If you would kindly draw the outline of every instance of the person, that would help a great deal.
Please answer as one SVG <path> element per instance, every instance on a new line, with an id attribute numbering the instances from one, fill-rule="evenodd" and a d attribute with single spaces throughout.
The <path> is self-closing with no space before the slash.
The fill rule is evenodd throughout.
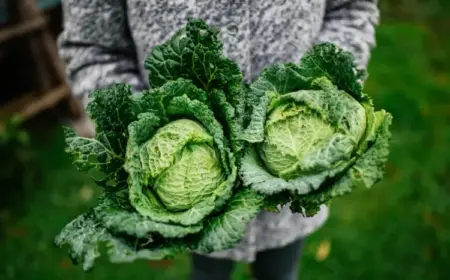
<path id="1" fill-rule="evenodd" d="M 116 83 L 125 83 L 131 85 L 134 91 L 138 91 L 148 87 L 147 73 L 143 66 L 146 56 L 154 46 L 167 40 L 177 30 L 186 24 L 188 17 L 203 18 L 207 23 L 220 28 L 225 53 L 239 64 L 246 81 L 252 81 L 266 65 L 278 62 L 295 62 L 314 45 L 323 42 L 331 42 L 352 53 L 355 57 L 359 67 L 367 67 L 371 50 L 375 45 L 375 29 L 379 19 L 377 0 L 189 0 L 67 0 L 63 2 L 64 29 L 58 40 L 60 54 L 66 65 L 68 81 L 74 94 L 86 105 L 89 101 L 88 94 L 96 89 L 110 86 Z M 286 207 L 280 213 L 262 212 L 251 222 L 243 239 L 235 248 L 206 255 L 192 255 L 191 280 L 229 280 L 235 260 L 251 263 L 254 277 L 259 280 L 287 280 L 298 279 L 301 251 L 305 238 L 323 225 L 328 215 L 328 208 L 323 206 L 318 214 L 310 218 L 291 213 Z"/>

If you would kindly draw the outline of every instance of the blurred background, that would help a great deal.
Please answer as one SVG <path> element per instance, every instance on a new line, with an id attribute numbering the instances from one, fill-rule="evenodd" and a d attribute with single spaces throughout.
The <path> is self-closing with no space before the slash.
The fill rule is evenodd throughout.
<path id="1" fill-rule="evenodd" d="M 450 279 L 450 128 L 450 0 L 380 0 L 382 22 L 377 31 L 377 46 L 373 53 L 369 69 L 370 76 L 366 84 L 366 92 L 373 96 L 376 106 L 387 110 L 394 115 L 392 149 L 384 181 L 369 191 L 358 192 L 335 201 L 331 207 L 331 216 L 325 227 L 309 238 L 302 262 L 302 279 L 404 279 L 415 280 Z M 156 262 L 139 261 L 132 264 L 112 265 L 102 258 L 92 272 L 85 273 L 78 267 L 73 266 L 66 251 L 53 247 L 53 238 L 68 221 L 95 203 L 98 191 L 87 177 L 74 169 L 64 151 L 61 122 L 83 119 L 78 103 L 72 99 L 62 77 L 61 63 L 56 54 L 55 39 L 61 30 L 60 0 L 40 0 L 37 6 L 26 6 L 14 9 L 5 5 L 5 0 L 0 0 L 0 69 L 1 73 L 0 116 L 0 279 L 46 279 L 94 279 L 98 280 L 129 279 L 186 279 L 190 268 L 187 257 L 181 256 L 172 261 Z M 233 279 L 249 279 L 247 266 L 239 264 L 234 272 Z"/>

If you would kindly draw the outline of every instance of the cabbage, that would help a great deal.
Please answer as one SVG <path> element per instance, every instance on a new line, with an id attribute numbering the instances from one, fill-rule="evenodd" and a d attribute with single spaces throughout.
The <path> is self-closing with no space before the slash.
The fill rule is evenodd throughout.
<path id="1" fill-rule="evenodd" d="M 375 111 L 372 100 L 362 90 L 362 82 L 365 77 L 365 71 L 356 69 L 353 57 L 348 53 L 329 43 L 325 43 L 316 46 L 303 57 L 299 63 L 281 63 L 268 66 L 254 83 L 250 85 L 251 91 L 248 98 L 250 121 L 243 132 L 241 138 L 251 145 L 246 149 L 240 172 L 244 185 L 271 198 L 272 204 L 271 209 L 276 211 L 278 204 L 291 203 L 291 210 L 311 216 L 318 212 L 321 204 L 327 204 L 335 197 L 351 192 L 353 188 L 360 186 L 370 188 L 382 178 L 389 151 L 391 115 L 383 110 Z"/>
<path id="2" fill-rule="evenodd" d="M 264 196 L 242 186 L 237 175 L 238 166 L 243 152 L 243 141 L 238 139 L 244 119 L 245 89 L 239 69 L 234 62 L 223 56 L 217 30 L 208 26 L 202 21 L 193 19 L 167 42 L 155 48 L 146 60 L 151 88 L 133 96 L 129 86 L 120 84 L 93 92 L 87 111 L 95 124 L 96 134 L 94 139 L 78 137 L 72 129 L 66 128 L 67 151 L 71 156 L 75 165 L 82 171 L 91 172 L 95 181 L 104 191 L 97 205 L 65 226 L 55 241 L 58 246 L 68 245 L 73 262 L 83 264 L 84 269 L 90 269 L 101 254 L 102 243 L 106 245 L 106 252 L 111 262 L 129 262 L 138 259 L 162 259 L 172 257 L 183 251 L 206 253 L 232 248 L 243 236 L 247 225 L 260 210 L 264 202 Z"/>

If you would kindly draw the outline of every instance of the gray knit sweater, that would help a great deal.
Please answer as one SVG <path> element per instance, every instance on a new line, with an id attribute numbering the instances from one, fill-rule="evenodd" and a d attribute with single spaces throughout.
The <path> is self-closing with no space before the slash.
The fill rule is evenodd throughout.
<path id="1" fill-rule="evenodd" d="M 376 0 L 64 0 L 63 4 L 64 10 L 64 30 L 59 39 L 60 53 L 66 65 L 68 79 L 74 94 L 87 103 L 87 94 L 95 89 L 109 86 L 115 83 L 128 83 L 137 91 L 147 87 L 147 74 L 143 66 L 147 53 L 156 45 L 165 41 L 192 16 L 203 18 L 209 23 L 220 28 L 226 55 L 237 61 L 247 81 L 253 80 L 266 65 L 278 62 L 295 62 L 313 45 L 324 41 L 332 42 L 353 53 L 361 67 L 365 67 L 369 59 L 371 49 L 374 45 L 374 31 L 379 18 Z M 211 256 L 249 262 L 254 261 L 257 251 L 284 246 L 315 231 L 325 222 L 328 215 L 328 209 L 323 206 L 321 211 L 313 218 L 305 218 L 298 214 L 291 214 L 288 208 L 279 213 L 262 212 L 248 227 L 247 233 L 240 243 L 233 249 L 211 254 Z"/>

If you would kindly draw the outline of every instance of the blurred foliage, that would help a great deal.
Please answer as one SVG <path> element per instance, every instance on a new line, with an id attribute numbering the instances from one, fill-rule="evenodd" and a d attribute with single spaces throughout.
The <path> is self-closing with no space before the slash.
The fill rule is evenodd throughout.
<path id="1" fill-rule="evenodd" d="M 385 0 L 381 2 L 383 21 L 377 32 L 377 47 L 374 51 L 369 70 L 370 76 L 365 90 L 373 96 L 376 105 L 390 111 L 394 117 L 392 151 L 386 172 L 386 179 L 371 190 L 358 192 L 336 201 L 331 207 L 331 216 L 325 227 L 308 238 L 306 251 L 302 261 L 302 279 L 398 279 L 419 280 L 450 279 L 450 244 L 450 183 L 450 101 L 450 38 L 447 34 L 450 20 L 450 0 Z M 0 240 L 0 279 L 67 279 L 91 279 L 102 280 L 125 279 L 144 279 L 171 280 L 186 279 L 190 268 L 187 256 L 181 256 L 172 262 L 139 262 L 123 265 L 111 265 L 104 260 L 91 272 L 84 274 L 81 269 L 72 265 L 64 250 L 53 248 L 52 239 L 64 224 L 94 203 L 97 196 L 97 188 L 93 187 L 89 179 L 74 170 L 63 150 L 62 132 L 58 130 L 57 135 L 50 140 L 33 140 L 33 146 L 40 149 L 39 163 L 42 176 L 32 197 L 15 202 L 25 206 L 27 214 L 18 219 L 11 218 L 11 211 L 0 210 L 1 232 L 7 237 Z M 248 270 L 244 264 L 238 264 L 233 280 L 248 279 Z"/>
<path id="2" fill-rule="evenodd" d="M 22 128 L 23 120 L 18 116 L 15 116 L 3 121 L 0 131 L 0 157 L 2 160 L 0 163 L 0 184 L 2 195 L 0 195 L 0 211 L 7 210 L 13 210 L 14 213 L 19 214 L 21 209 L 17 204 L 17 200 L 22 200 L 30 191 L 36 183 L 36 175 L 38 171 L 36 164 L 36 154 L 31 144 L 29 134 L 26 129 Z M 2 222 L 0 219 L 0 226 L 2 226 Z M 2 237 L 2 233 L 0 230 L 0 237 Z"/>
<path id="3" fill-rule="evenodd" d="M 14 144 L 18 144 L 22 146 L 29 145 L 29 136 L 26 130 L 21 129 L 20 125 L 22 124 L 23 120 L 19 115 L 16 115 L 6 120 L 5 120 L 0 133 L 0 144 L 2 148 L 9 147 Z"/>
<path id="4" fill-rule="evenodd" d="M 450 9 L 450 2 L 446 0 L 380 0 L 379 4 L 382 14 L 382 18 L 384 23 L 389 22 L 408 21 L 423 22 L 429 20 L 433 18 L 448 18 L 448 12 Z"/>

